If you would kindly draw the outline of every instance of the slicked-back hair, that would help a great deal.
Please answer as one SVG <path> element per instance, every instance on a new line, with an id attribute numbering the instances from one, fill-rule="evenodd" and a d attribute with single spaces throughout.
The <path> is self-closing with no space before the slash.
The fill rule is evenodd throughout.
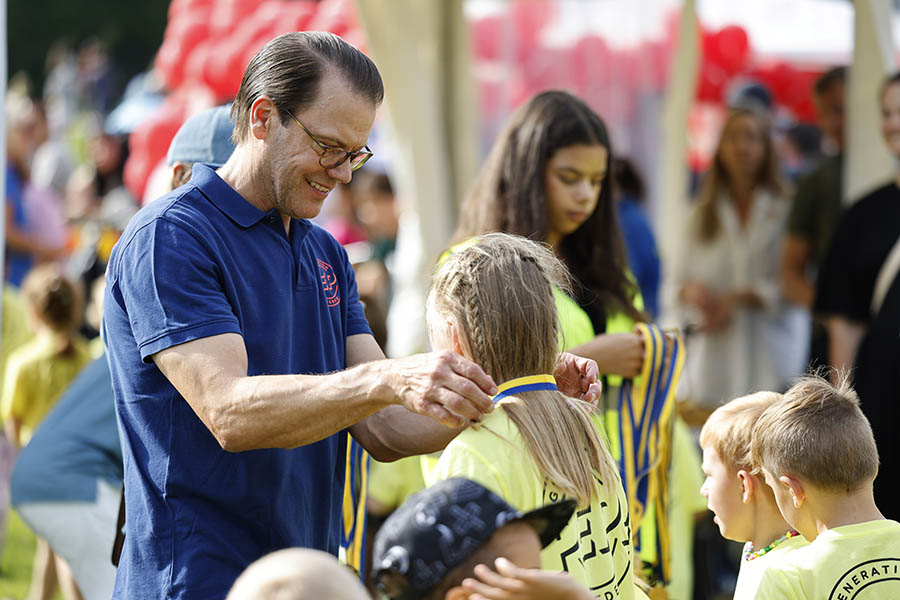
<path id="1" fill-rule="evenodd" d="M 428 299 L 429 326 L 434 330 L 446 321 L 453 323 L 465 346 L 466 354 L 498 383 L 521 377 L 554 373 L 558 354 L 558 322 L 553 287 L 568 289 L 566 269 L 549 248 L 521 237 L 494 232 L 479 237 L 457 249 L 436 269 Z M 556 391 L 529 391 L 502 399 L 498 403 L 518 428 L 539 473 L 569 497 L 576 499 L 584 507 L 598 495 L 597 477 L 607 486 L 618 478 L 617 468 L 589 415 L 591 406 Z"/>
<path id="2" fill-rule="evenodd" d="M 275 106 L 282 122 L 286 122 L 288 115 L 285 111 L 300 112 L 318 97 L 321 80 L 329 68 L 335 68 L 357 92 L 376 106 L 382 102 L 384 94 L 383 82 L 374 62 L 360 51 L 336 35 L 326 32 L 287 32 L 271 40 L 252 59 L 246 69 L 236 98 L 231 107 L 231 119 L 234 124 L 233 139 L 236 145 L 249 136 L 250 108 L 257 98 L 264 95 L 270 98 Z"/>
<path id="3" fill-rule="evenodd" d="M 826 491 L 849 493 L 871 484 L 878 472 L 878 453 L 870 424 L 860 409 L 858 396 L 850 385 L 846 374 L 838 374 L 836 385 L 817 375 L 802 378 L 760 416 L 754 428 L 751 451 L 754 467 L 764 468 L 776 477 L 787 474 L 799 477 Z"/>
<path id="4" fill-rule="evenodd" d="M 588 313 L 596 325 L 617 312 L 624 312 L 636 320 L 645 321 L 647 316 L 635 309 L 633 303 L 637 290 L 626 274 L 627 259 L 613 199 L 611 164 L 612 146 L 605 123 L 585 102 L 565 91 L 547 91 L 534 96 L 514 112 L 499 135 L 473 187 L 464 201 L 455 238 L 456 242 L 489 232 L 506 232 L 545 242 L 549 228 L 549 219 L 545 178 L 547 164 L 558 150 L 577 145 L 602 146 L 608 151 L 606 170 L 596 209 L 581 226 L 562 240 L 559 252 L 575 279 L 574 293 L 578 302 Z"/>

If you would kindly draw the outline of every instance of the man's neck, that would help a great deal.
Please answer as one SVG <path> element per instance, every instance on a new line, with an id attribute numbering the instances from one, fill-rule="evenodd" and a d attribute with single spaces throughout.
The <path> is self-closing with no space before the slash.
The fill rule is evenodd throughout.
<path id="1" fill-rule="evenodd" d="M 875 503 L 871 484 L 850 493 L 825 493 L 811 503 L 810 508 L 814 516 L 817 535 L 838 527 L 885 519 Z"/>
<path id="2" fill-rule="evenodd" d="M 216 171 L 217 175 L 253 206 L 264 212 L 272 208 L 264 182 L 260 181 L 259 174 L 262 170 L 256 167 L 260 158 L 253 153 L 251 149 L 244 145 L 238 145 L 227 162 Z"/>

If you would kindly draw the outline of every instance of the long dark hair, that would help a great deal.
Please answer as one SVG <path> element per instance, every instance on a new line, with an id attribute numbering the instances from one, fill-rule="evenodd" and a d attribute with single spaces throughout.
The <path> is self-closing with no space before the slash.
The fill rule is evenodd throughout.
<path id="1" fill-rule="evenodd" d="M 608 150 L 607 167 L 596 209 L 580 227 L 561 241 L 559 253 L 576 280 L 575 293 L 577 302 L 585 309 L 598 333 L 604 331 L 607 317 L 621 310 L 638 321 L 647 319 L 633 304 L 636 288 L 626 274 L 627 260 L 613 199 L 612 180 L 609 164 L 612 158 L 612 149 L 607 129 L 601 118 L 580 99 L 564 91 L 547 91 L 533 97 L 515 111 L 498 137 L 476 182 L 463 203 L 459 226 L 455 235 L 457 242 L 485 233 L 496 231 L 516 234 L 545 243 L 549 226 L 545 182 L 546 164 L 558 150 L 575 145 L 600 145 Z"/>

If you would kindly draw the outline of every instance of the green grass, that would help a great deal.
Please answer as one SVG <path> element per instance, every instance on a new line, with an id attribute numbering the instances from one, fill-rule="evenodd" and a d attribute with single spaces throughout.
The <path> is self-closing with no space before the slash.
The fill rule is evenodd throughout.
<path id="1" fill-rule="evenodd" d="M 0 561 L 0 599 L 12 598 L 18 600 L 23 600 L 26 596 L 30 582 L 32 566 L 36 543 L 35 536 L 21 520 L 15 511 L 10 510 L 7 516 L 7 529 L 4 541 L 2 557 Z M 56 591 L 54 598 L 61 599 L 60 591 Z"/>

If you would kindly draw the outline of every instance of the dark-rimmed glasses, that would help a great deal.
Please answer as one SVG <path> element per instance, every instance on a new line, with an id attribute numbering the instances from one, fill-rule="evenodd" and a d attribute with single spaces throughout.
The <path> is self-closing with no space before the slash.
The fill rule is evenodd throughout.
<path id="1" fill-rule="evenodd" d="M 373 152 L 366 145 L 362 150 L 352 151 L 347 151 L 339 147 L 326 144 L 317 139 L 297 118 L 291 111 L 285 110 L 293 119 L 317 145 L 321 148 L 322 152 L 319 157 L 319 165 L 326 169 L 333 169 L 338 167 L 349 159 L 350 161 L 350 167 L 352 171 L 357 170 L 363 166 L 367 160 L 373 156 Z"/>

